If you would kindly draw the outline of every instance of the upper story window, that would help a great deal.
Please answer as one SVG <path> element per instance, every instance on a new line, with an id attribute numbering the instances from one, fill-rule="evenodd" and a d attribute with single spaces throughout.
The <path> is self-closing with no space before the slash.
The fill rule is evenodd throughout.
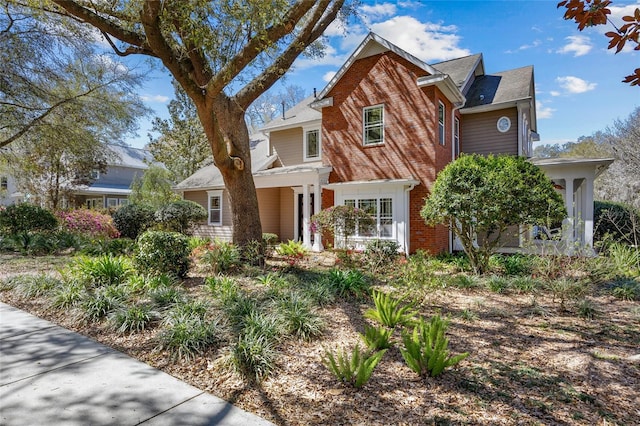
<path id="1" fill-rule="evenodd" d="M 100 174 L 99 170 L 92 170 L 89 174 L 90 179 L 93 180 L 97 180 L 100 178 Z"/>
<path id="2" fill-rule="evenodd" d="M 366 107 L 363 111 L 363 145 L 367 146 L 370 145 L 375 145 L 384 143 L 384 105 L 377 105 L 379 106 Z"/>
<path id="3" fill-rule="evenodd" d="M 456 158 L 459 156 L 460 152 L 460 125 L 458 117 L 454 118 L 454 134 L 453 132 L 454 137 L 453 139 L 455 152 L 455 156 Z"/>
<path id="4" fill-rule="evenodd" d="M 0 190 L 7 190 L 8 188 L 8 180 L 7 176 L 0 176 Z"/>
<path id="5" fill-rule="evenodd" d="M 445 145 L 445 105 L 441 102 L 439 102 L 438 111 L 438 118 L 439 138 L 439 142 L 441 145 Z"/>
<path id="6" fill-rule="evenodd" d="M 321 148 L 320 131 L 321 130 L 317 129 L 304 130 L 304 161 L 312 161 L 321 159 Z"/>
<path id="7" fill-rule="evenodd" d="M 222 225 L 222 190 L 216 190 L 214 191 L 208 191 L 208 224 L 211 225 L 218 226 Z"/>

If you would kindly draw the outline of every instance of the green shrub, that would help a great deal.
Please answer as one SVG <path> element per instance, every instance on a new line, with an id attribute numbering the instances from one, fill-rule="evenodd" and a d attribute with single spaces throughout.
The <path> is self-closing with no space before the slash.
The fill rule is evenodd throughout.
<path id="1" fill-rule="evenodd" d="M 84 209 L 62 210 L 57 212 L 56 215 L 58 217 L 61 228 L 67 231 L 92 237 L 111 238 L 116 238 L 120 235 L 113 223 L 113 219 L 110 215 L 104 214 L 94 210 Z"/>
<path id="2" fill-rule="evenodd" d="M 498 267 L 505 275 L 514 276 L 527 275 L 531 273 L 532 267 L 532 260 L 530 256 L 518 253 L 506 255 L 500 254 L 495 254 L 490 257 L 490 264 Z"/>
<path id="3" fill-rule="evenodd" d="M 178 232 L 187 235 L 194 224 L 207 218 L 208 214 L 204 207 L 197 203 L 189 200 L 179 200 L 167 204 L 159 208 L 155 213 L 155 219 L 165 231 Z"/>
<path id="4" fill-rule="evenodd" d="M 416 327 L 410 332 L 403 331 L 402 336 L 404 347 L 400 349 L 402 355 L 408 367 L 418 375 L 435 377 L 442 373 L 444 369 L 455 365 L 467 357 L 469 353 L 464 353 L 454 356 L 449 356 L 448 343 L 448 338 L 445 337 L 445 333 L 448 326 L 447 320 L 443 320 L 439 315 L 434 315 L 428 324 L 422 317 Z"/>
<path id="5" fill-rule="evenodd" d="M 239 266 L 241 261 L 240 251 L 237 246 L 230 242 L 216 241 L 215 242 L 204 245 L 197 251 L 201 254 L 198 255 L 199 260 L 206 265 L 210 272 L 215 274 L 229 271 Z"/>
<path id="6" fill-rule="evenodd" d="M 376 350 L 387 349 L 391 347 L 391 343 L 390 340 L 393 330 L 385 327 L 373 327 L 365 324 L 365 333 L 361 335 L 364 341 L 368 348 L 372 350 Z"/>
<path id="7" fill-rule="evenodd" d="M 308 250 L 304 246 L 302 242 L 290 240 L 286 243 L 281 243 L 277 246 L 276 250 L 279 255 L 285 257 L 290 266 L 295 266 L 303 259 L 307 256 Z"/>
<path id="8" fill-rule="evenodd" d="M 276 366 L 277 352 L 274 345 L 274 342 L 265 336 L 250 333 L 248 334 L 241 334 L 236 342 L 233 346 L 231 356 L 232 362 L 238 372 L 246 378 L 254 381 L 259 382 L 266 378 Z"/>
<path id="9" fill-rule="evenodd" d="M 630 301 L 640 299 L 640 283 L 632 280 L 623 280 L 625 281 L 615 283 L 615 285 L 611 291 L 614 297 L 623 300 Z"/>
<path id="10" fill-rule="evenodd" d="M 369 283 L 363 274 L 359 271 L 354 269 L 346 271 L 338 269 L 332 269 L 329 273 L 328 278 L 327 278 L 330 285 L 340 297 L 346 297 L 351 296 L 360 297 L 367 293 L 369 289 Z"/>
<path id="11" fill-rule="evenodd" d="M 37 231 L 51 231 L 57 228 L 58 222 L 56 218 L 49 210 L 27 203 L 8 205 L 6 208 L 0 209 L 0 232 L 9 235 Z"/>
<path id="12" fill-rule="evenodd" d="M 396 240 L 388 240 L 377 239 L 367 242 L 364 253 L 364 261 L 373 271 L 377 271 L 385 266 L 388 266 L 394 263 L 400 255 L 399 251 L 400 247 Z"/>
<path id="13" fill-rule="evenodd" d="M 492 275 L 494 276 L 489 277 L 487 281 L 486 280 L 486 285 L 491 292 L 498 293 L 503 293 L 507 292 L 510 286 L 510 283 L 508 279 L 504 277 L 498 276 Z"/>
<path id="14" fill-rule="evenodd" d="M 480 281 L 478 277 L 474 275 L 459 274 L 457 275 L 451 276 L 449 280 L 448 279 L 448 284 L 454 287 L 461 288 L 473 288 L 478 286 Z"/>
<path id="15" fill-rule="evenodd" d="M 107 255 L 94 258 L 85 256 L 78 257 L 70 264 L 71 274 L 77 278 L 96 286 L 103 286 L 124 283 L 128 278 L 134 272 L 130 261 L 128 258 L 120 256 L 115 257 L 110 255 Z"/>
<path id="16" fill-rule="evenodd" d="M 510 286 L 515 292 L 520 293 L 531 293 L 537 291 L 544 284 L 531 277 L 527 276 L 521 276 L 515 278 L 511 280 Z"/>
<path id="17" fill-rule="evenodd" d="M 51 293 L 55 289 L 60 286 L 61 282 L 56 278 L 43 274 L 39 275 L 23 275 L 12 278 L 12 283 L 19 295 L 26 298 L 30 298 L 37 297 Z"/>
<path id="18" fill-rule="evenodd" d="M 271 233 L 263 233 L 262 235 L 262 239 L 263 243 L 267 250 L 268 249 L 273 249 L 273 248 L 278 240 L 278 235 Z"/>
<path id="19" fill-rule="evenodd" d="M 109 317 L 109 322 L 114 330 L 120 333 L 131 333 L 143 331 L 152 323 L 156 316 L 149 306 L 141 304 L 124 307 L 113 312 Z"/>
<path id="20" fill-rule="evenodd" d="M 640 213 L 631 206 L 627 204 L 608 201 L 594 201 L 594 241 L 602 243 L 610 239 L 616 242 L 632 245 L 636 245 L 640 244 Z"/>
<path id="21" fill-rule="evenodd" d="M 561 278 L 553 280 L 546 283 L 546 288 L 552 293 L 554 302 L 559 301 L 561 309 L 565 310 L 565 303 L 569 300 L 575 300 L 579 299 L 589 292 L 589 287 L 586 283 L 576 280 L 568 278 Z"/>
<path id="22" fill-rule="evenodd" d="M 379 291 L 373 290 L 372 294 L 375 306 L 375 309 L 368 309 L 365 313 L 365 317 L 372 319 L 389 328 L 394 328 L 398 325 L 408 325 L 412 323 L 415 313 L 412 309 L 412 305 L 400 306 L 401 300 L 392 298 L 390 295 Z"/>
<path id="23" fill-rule="evenodd" d="M 153 207 L 141 204 L 127 204 L 117 209 L 113 214 L 113 222 L 122 237 L 126 237 L 131 239 L 135 239 L 142 233 L 151 227 L 155 224 L 154 211 Z"/>
<path id="24" fill-rule="evenodd" d="M 124 302 L 124 293 L 120 293 L 110 286 L 108 286 L 97 290 L 83 299 L 80 304 L 80 308 L 83 317 L 86 321 L 93 322 L 98 321 L 104 318 L 108 315 L 121 308 Z"/>
<path id="25" fill-rule="evenodd" d="M 590 300 L 585 298 L 579 301 L 577 305 L 578 313 L 582 318 L 591 320 L 597 316 L 599 312 L 595 304 Z"/>
<path id="26" fill-rule="evenodd" d="M 162 308 L 173 305 L 181 303 L 185 300 L 185 296 L 184 292 L 180 289 L 175 287 L 167 287 L 163 286 L 153 290 L 149 292 L 149 295 L 156 306 Z"/>
<path id="27" fill-rule="evenodd" d="M 144 273 L 155 274 L 173 274 L 181 278 L 185 277 L 189 268 L 189 255 L 188 238 L 180 233 L 157 231 L 147 231 L 139 237 L 134 256 L 134 263 L 138 269 Z"/>
<path id="28" fill-rule="evenodd" d="M 54 290 L 52 298 L 52 306 L 55 308 L 68 308 L 78 304 L 81 302 L 86 293 L 86 288 L 83 283 L 77 280 L 72 280 L 61 283 L 61 285 Z"/>
<path id="29" fill-rule="evenodd" d="M 346 349 L 338 350 L 335 355 L 326 349 L 322 360 L 323 364 L 331 371 L 340 382 L 359 388 L 368 382 L 375 368 L 386 352 L 386 348 L 370 355 L 366 351 L 362 353 L 357 343 L 352 351 L 350 357 Z"/>
<path id="30" fill-rule="evenodd" d="M 610 263 L 613 269 L 614 274 L 629 277 L 636 277 L 640 276 L 640 247 L 634 247 L 618 243 L 612 243 L 607 248 L 607 255 Z"/>
<path id="31" fill-rule="evenodd" d="M 244 316 L 242 320 L 242 328 L 241 333 L 247 335 L 251 334 L 264 337 L 269 340 L 278 340 L 280 336 L 284 331 L 285 326 L 283 323 L 282 318 L 272 314 L 263 312 L 253 309 Z"/>
<path id="32" fill-rule="evenodd" d="M 160 333 L 158 338 L 159 344 L 159 348 L 167 350 L 171 353 L 173 358 L 177 358 L 189 360 L 199 354 L 201 354 L 211 347 L 219 340 L 220 328 L 217 322 L 213 321 L 207 321 L 197 315 L 191 315 L 184 312 L 179 315 L 173 315 L 165 321 L 165 327 Z"/>

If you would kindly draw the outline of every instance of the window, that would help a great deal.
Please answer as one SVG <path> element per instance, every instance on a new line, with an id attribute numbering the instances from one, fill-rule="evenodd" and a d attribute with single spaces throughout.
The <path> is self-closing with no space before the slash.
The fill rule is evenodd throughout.
<path id="1" fill-rule="evenodd" d="M 439 134 L 439 142 L 441 145 L 445 145 L 445 105 L 441 102 L 439 102 L 438 112 Z"/>
<path id="2" fill-rule="evenodd" d="M 364 108 L 363 113 L 363 144 L 366 146 L 380 144 L 384 143 L 384 106 L 380 105 L 379 106 L 375 106 Z"/>
<path id="3" fill-rule="evenodd" d="M 90 198 L 86 200 L 86 207 L 89 209 L 103 208 L 104 206 L 104 202 L 102 198 Z"/>
<path id="4" fill-rule="evenodd" d="M 304 157 L 305 161 L 314 160 L 319 160 L 321 157 L 320 132 L 319 129 L 314 129 L 305 131 L 304 152 Z"/>
<path id="5" fill-rule="evenodd" d="M 89 175 L 90 179 L 93 180 L 98 180 L 100 177 L 100 172 L 97 170 L 92 170 Z"/>
<path id="6" fill-rule="evenodd" d="M 208 191 L 208 224 L 211 225 L 218 226 L 222 225 L 222 190 L 215 191 Z"/>
<path id="7" fill-rule="evenodd" d="M 456 118 L 454 118 L 454 143 L 455 155 L 456 159 L 459 156 L 460 152 L 460 136 L 459 131 L 460 133 L 459 124 L 459 120 L 456 116 Z"/>
<path id="8" fill-rule="evenodd" d="M 357 207 L 369 213 L 375 219 L 376 227 L 372 231 L 365 233 L 356 232 L 356 236 L 365 237 L 393 238 L 393 219 L 392 198 L 363 198 L 361 199 L 347 199 L 343 202 L 345 206 Z"/>
<path id="9" fill-rule="evenodd" d="M 8 178 L 5 176 L 0 176 L 0 190 L 7 190 L 8 188 Z"/>
<path id="10" fill-rule="evenodd" d="M 115 207 L 128 204 L 128 199 L 124 198 L 116 198 L 108 197 L 107 200 L 107 206 L 108 208 Z"/>

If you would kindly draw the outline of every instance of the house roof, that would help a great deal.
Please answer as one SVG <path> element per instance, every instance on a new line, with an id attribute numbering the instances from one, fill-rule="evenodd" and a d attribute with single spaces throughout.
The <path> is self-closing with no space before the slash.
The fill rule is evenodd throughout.
<path id="1" fill-rule="evenodd" d="M 607 169 L 615 160 L 612 158 L 589 158 L 567 157 L 544 158 L 538 157 L 533 157 L 528 160 L 535 165 L 544 169 L 552 168 L 568 170 L 573 167 L 588 166 L 594 167 L 595 171 L 595 177 L 597 177 Z"/>
<path id="2" fill-rule="evenodd" d="M 109 144 L 108 147 L 114 154 L 114 158 L 108 161 L 109 165 L 141 169 L 148 169 L 148 164 L 153 162 L 153 157 L 148 150 L 122 145 Z"/>
<path id="3" fill-rule="evenodd" d="M 482 54 L 476 54 L 437 63 L 431 66 L 443 74 L 449 75 L 458 88 L 462 90 L 473 75 L 484 75 L 484 69 Z"/>
<path id="4" fill-rule="evenodd" d="M 514 103 L 520 100 L 529 99 L 533 98 L 533 66 L 526 66 L 520 68 L 477 77 L 466 95 L 467 101 L 463 110 L 467 110 L 471 108 L 483 107 L 493 105 L 498 105 Z"/>
<path id="5" fill-rule="evenodd" d="M 314 109 L 309 106 L 314 100 L 314 96 L 310 96 L 297 104 L 285 112 L 283 118 L 282 116 L 274 119 L 260 129 L 263 132 L 269 132 L 275 130 L 281 130 L 289 128 L 298 127 L 301 123 L 305 123 L 317 120 L 321 120 L 322 116 L 321 112 Z"/>
<path id="6" fill-rule="evenodd" d="M 176 185 L 174 189 L 183 191 L 184 190 L 220 188 L 224 187 L 224 182 L 221 174 L 219 170 L 213 163 L 200 169 L 190 176 Z M 250 136 L 251 158 L 251 166 L 254 174 L 259 171 L 268 168 L 277 159 L 276 155 L 268 156 L 268 140 L 264 134 L 260 133 Z"/>

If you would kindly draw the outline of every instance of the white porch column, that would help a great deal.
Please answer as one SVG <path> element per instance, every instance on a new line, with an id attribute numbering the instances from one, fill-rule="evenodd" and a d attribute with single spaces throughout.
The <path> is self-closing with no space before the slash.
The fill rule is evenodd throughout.
<path id="1" fill-rule="evenodd" d="M 583 211 L 584 231 L 584 243 L 585 247 L 593 248 L 594 214 L 594 203 L 593 194 L 594 180 L 592 177 L 588 176 L 583 184 L 584 188 L 584 199 L 585 205 Z"/>
<path id="2" fill-rule="evenodd" d="M 314 184 L 314 210 L 313 214 L 318 214 L 321 210 L 322 203 L 321 194 L 321 189 L 319 175 Z M 319 252 L 323 251 L 322 238 L 320 232 L 314 232 L 314 238 L 313 242 L 312 251 Z"/>
<path id="3" fill-rule="evenodd" d="M 308 249 L 312 248 L 311 242 L 310 221 L 310 205 L 309 184 L 302 184 L 303 192 L 303 222 L 302 226 L 303 234 L 303 245 Z"/>
<path id="4" fill-rule="evenodd" d="M 567 177 L 565 180 L 565 207 L 567 211 L 567 218 L 563 222 L 563 240 L 566 245 L 567 250 L 570 251 L 572 250 L 574 238 L 574 222 L 575 220 L 574 215 L 575 215 L 574 211 L 573 194 L 574 190 L 573 185 L 574 185 L 574 181 L 573 177 Z"/>

